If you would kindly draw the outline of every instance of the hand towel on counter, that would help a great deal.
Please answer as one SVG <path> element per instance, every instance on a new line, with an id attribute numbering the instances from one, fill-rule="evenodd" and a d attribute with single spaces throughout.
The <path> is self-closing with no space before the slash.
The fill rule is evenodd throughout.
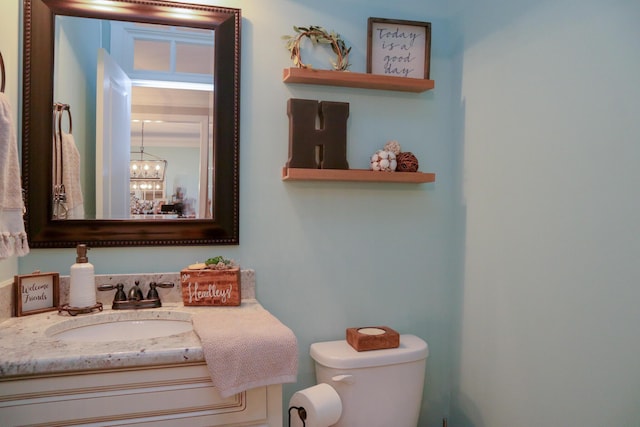
<path id="1" fill-rule="evenodd" d="M 4 259 L 14 255 L 23 256 L 29 253 L 29 248 L 23 220 L 24 205 L 22 197 L 21 177 L 16 136 L 10 104 L 5 94 L 0 91 L 0 259 Z"/>
<path id="2" fill-rule="evenodd" d="M 67 210 L 68 210 L 67 219 L 84 219 L 84 212 L 83 197 L 80 178 L 80 167 L 81 163 L 80 154 L 75 143 L 73 135 L 62 131 L 61 141 L 62 141 L 63 174 L 62 181 L 65 186 Z"/>
<path id="3" fill-rule="evenodd" d="M 216 308 L 202 308 L 201 312 L 195 313 L 192 317 L 194 329 L 201 341 L 205 358 L 214 386 L 218 388 L 224 398 L 246 390 L 261 386 L 295 382 L 298 368 L 297 340 L 293 332 L 259 304 L 247 305 L 243 302 L 243 307 L 226 309 Z"/>

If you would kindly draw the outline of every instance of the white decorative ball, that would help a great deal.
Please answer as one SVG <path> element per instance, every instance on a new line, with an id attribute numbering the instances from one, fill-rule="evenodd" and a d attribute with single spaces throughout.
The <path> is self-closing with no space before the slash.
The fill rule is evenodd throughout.
<path id="1" fill-rule="evenodd" d="M 388 151 L 393 153 L 397 156 L 401 151 L 401 147 L 399 143 L 395 140 L 389 140 L 385 145 L 383 149 L 383 150 Z"/>
<path id="2" fill-rule="evenodd" d="M 371 170 L 378 171 L 395 171 L 397 166 L 396 156 L 393 152 L 382 150 L 378 150 L 372 155 L 370 165 Z"/>

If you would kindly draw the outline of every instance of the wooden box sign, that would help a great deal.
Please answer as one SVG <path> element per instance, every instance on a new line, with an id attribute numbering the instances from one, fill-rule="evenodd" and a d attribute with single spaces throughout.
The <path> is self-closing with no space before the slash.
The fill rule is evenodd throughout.
<path id="1" fill-rule="evenodd" d="M 195 270 L 186 269 L 181 271 L 180 277 L 183 302 L 185 306 L 239 306 L 241 302 L 240 268 L 236 267 L 228 270 L 215 270 L 211 269 Z"/>

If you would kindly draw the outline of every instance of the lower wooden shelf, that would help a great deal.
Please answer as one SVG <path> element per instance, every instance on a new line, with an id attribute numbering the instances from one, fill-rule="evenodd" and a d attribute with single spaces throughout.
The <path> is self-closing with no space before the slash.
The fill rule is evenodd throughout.
<path id="1" fill-rule="evenodd" d="M 342 170 L 340 169 L 320 169 L 290 168 L 284 167 L 282 170 L 282 181 L 341 181 L 364 182 L 384 182 L 407 183 L 424 183 L 435 182 L 435 173 L 411 172 L 385 172 L 357 169 Z"/>

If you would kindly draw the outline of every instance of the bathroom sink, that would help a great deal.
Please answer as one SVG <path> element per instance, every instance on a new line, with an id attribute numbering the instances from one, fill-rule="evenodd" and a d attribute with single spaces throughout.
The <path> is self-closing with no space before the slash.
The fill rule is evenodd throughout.
<path id="1" fill-rule="evenodd" d="M 163 316 L 151 313 L 146 315 L 133 312 L 130 316 L 122 315 L 107 315 L 72 319 L 50 327 L 45 333 L 51 338 L 64 341 L 91 342 L 125 341 L 165 337 L 192 331 L 193 327 L 189 315 L 185 313 L 175 313 L 171 316 Z"/>

